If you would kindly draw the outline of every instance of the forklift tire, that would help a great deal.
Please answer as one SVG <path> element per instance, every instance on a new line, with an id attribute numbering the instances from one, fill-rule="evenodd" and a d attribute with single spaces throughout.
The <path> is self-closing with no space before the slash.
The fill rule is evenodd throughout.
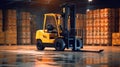
<path id="1" fill-rule="evenodd" d="M 45 47 L 43 45 L 41 40 L 38 40 L 37 43 L 37 50 L 44 50 Z"/>
<path id="2" fill-rule="evenodd" d="M 59 38 L 55 39 L 55 40 L 54 44 L 56 51 L 64 51 L 65 47 L 65 43 L 63 39 L 62 38 Z"/>

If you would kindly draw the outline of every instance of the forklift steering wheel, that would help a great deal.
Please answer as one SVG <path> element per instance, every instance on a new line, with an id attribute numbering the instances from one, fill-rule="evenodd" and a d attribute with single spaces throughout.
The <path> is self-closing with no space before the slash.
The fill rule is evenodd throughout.
<path id="1" fill-rule="evenodd" d="M 51 24 L 49 24 L 48 23 L 47 28 L 48 31 L 52 31 L 54 28 L 55 27 Z"/>

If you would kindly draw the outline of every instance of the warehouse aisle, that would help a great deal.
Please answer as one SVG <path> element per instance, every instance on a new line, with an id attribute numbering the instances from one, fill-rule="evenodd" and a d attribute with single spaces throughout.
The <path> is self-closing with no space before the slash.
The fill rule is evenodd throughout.
<path id="1" fill-rule="evenodd" d="M 82 52 L 72 52 L 69 50 L 65 50 L 64 52 L 58 51 L 54 51 L 54 49 L 48 48 L 45 49 L 45 51 L 38 51 L 35 49 L 31 50 L 27 48 L 27 50 L 25 49 L 9 50 L 0 50 L 0 67 L 120 67 L 120 57 L 119 59 L 120 55 L 120 51 L 119 47 L 102 47 L 105 51 L 102 53 L 98 53 Z M 98 48 L 98 46 L 96 47 L 93 46 L 93 47 L 86 46 L 84 49 L 90 48 L 89 49 L 89 50 L 93 49 L 94 50 Z"/>

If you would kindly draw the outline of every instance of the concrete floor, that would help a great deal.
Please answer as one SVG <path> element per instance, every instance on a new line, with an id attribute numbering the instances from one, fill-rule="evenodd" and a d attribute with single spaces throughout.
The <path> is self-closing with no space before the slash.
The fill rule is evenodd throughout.
<path id="1" fill-rule="evenodd" d="M 120 46 L 115 47 L 117 46 L 112 47 L 108 46 L 85 46 L 83 50 L 88 50 L 93 51 L 101 49 L 104 49 L 104 52 L 100 53 L 90 52 L 73 52 L 69 50 L 65 50 L 64 52 L 60 51 L 54 51 L 54 48 L 47 48 L 43 51 L 37 51 L 35 47 L 36 46 L 0 46 L 0 67 L 120 67 Z"/>

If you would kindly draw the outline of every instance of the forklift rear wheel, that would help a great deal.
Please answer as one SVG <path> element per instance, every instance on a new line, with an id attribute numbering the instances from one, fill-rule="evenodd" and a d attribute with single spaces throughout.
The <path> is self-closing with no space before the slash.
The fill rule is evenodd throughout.
<path id="1" fill-rule="evenodd" d="M 57 38 L 55 41 L 54 46 L 55 44 L 55 49 L 58 51 L 64 51 L 65 47 L 65 43 L 63 39 L 61 38 Z"/>
<path id="2" fill-rule="evenodd" d="M 41 40 L 38 40 L 37 43 L 37 49 L 40 50 L 44 50 L 45 47 L 43 45 Z"/>

